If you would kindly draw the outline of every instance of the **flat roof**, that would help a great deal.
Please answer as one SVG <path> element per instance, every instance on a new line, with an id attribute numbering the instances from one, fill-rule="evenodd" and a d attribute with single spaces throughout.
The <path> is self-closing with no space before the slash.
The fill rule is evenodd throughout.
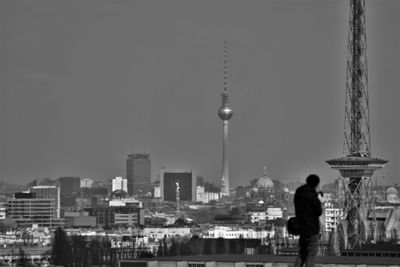
<path id="1" fill-rule="evenodd" d="M 262 255 L 250 255 L 228 254 L 216 254 L 214 255 L 181 256 L 158 257 L 132 260 L 121 260 L 121 262 L 139 262 L 162 261 L 176 261 L 199 262 L 249 262 L 272 263 L 294 263 L 297 256 L 284 256 Z M 358 256 L 317 256 L 315 263 L 318 264 L 352 264 L 357 265 L 361 264 L 374 265 L 400 265 L 400 257 L 372 257 L 364 256 L 366 257 Z"/>

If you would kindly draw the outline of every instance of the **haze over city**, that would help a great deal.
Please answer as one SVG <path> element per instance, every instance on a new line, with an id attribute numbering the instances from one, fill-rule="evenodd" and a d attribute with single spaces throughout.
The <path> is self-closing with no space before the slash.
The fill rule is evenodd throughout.
<path id="1" fill-rule="evenodd" d="M 222 123 L 217 114 L 223 85 L 223 40 L 228 42 L 228 90 L 234 115 L 230 121 L 229 149 L 231 186 L 246 184 L 252 179 L 261 177 L 266 165 L 269 177 L 287 182 L 289 178 L 303 180 L 308 173 L 318 173 L 324 183 L 332 181 L 340 174 L 329 167 L 325 160 L 342 156 L 345 94 L 348 20 L 348 1 L 157 1 L 1 1 L 0 110 L 1 145 L 0 158 L 0 180 L 22 184 L 40 177 L 76 176 L 104 180 L 125 175 L 126 154 L 145 151 L 151 154 L 153 180 L 161 167 L 194 169 L 207 180 L 219 183 L 221 172 L 222 140 Z M 391 184 L 398 182 L 400 157 L 399 81 L 400 57 L 397 49 L 400 45 L 399 1 L 375 1 L 366 4 L 371 135 L 372 156 L 389 160 L 385 168 L 375 173 L 377 177 L 386 176 L 384 183 Z"/>

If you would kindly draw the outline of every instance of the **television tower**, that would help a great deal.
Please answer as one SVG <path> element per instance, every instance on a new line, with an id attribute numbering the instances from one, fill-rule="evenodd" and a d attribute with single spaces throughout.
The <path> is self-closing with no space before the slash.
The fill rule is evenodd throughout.
<path id="1" fill-rule="evenodd" d="M 222 104 L 218 111 L 219 118 L 223 121 L 223 157 L 222 162 L 223 170 L 222 168 L 221 187 L 221 194 L 224 195 L 229 196 L 229 174 L 228 151 L 228 131 L 229 119 L 232 117 L 233 113 L 232 109 L 230 108 L 228 104 L 227 81 L 227 43 L 225 39 L 224 46 L 224 89 L 221 95 L 222 100 Z"/>
<path id="2" fill-rule="evenodd" d="M 360 246 L 371 239 L 370 234 L 374 227 L 374 220 L 368 221 L 368 212 L 373 208 L 373 204 L 370 188 L 373 174 L 375 170 L 383 168 L 387 161 L 382 159 L 371 157 L 368 89 L 368 77 L 366 47 L 365 0 L 350 0 L 350 10 L 348 40 L 348 51 L 346 84 L 345 117 L 344 142 L 343 149 L 344 157 L 334 159 L 326 161 L 332 168 L 339 170 L 343 179 L 344 193 L 345 197 L 344 201 L 343 220 L 339 226 L 342 236 L 342 249 L 352 249 Z"/>
<path id="3" fill-rule="evenodd" d="M 178 181 L 174 184 L 176 184 L 176 189 L 175 194 L 176 192 L 176 209 L 179 214 L 180 210 L 180 185 Z"/>

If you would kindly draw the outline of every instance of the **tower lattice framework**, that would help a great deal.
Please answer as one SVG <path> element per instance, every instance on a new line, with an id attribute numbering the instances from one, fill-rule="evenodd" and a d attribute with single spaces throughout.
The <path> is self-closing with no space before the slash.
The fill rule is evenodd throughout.
<path id="1" fill-rule="evenodd" d="M 365 4 L 363 0 L 351 0 L 350 5 L 349 31 L 348 34 L 348 53 L 346 79 L 346 94 L 345 117 L 345 130 L 344 155 L 370 156 L 370 134 L 368 92 L 368 80 L 367 57 L 366 51 L 367 47 L 366 38 L 365 9 Z"/>
<path id="2" fill-rule="evenodd" d="M 374 239 L 376 222 L 373 215 L 374 205 L 373 199 L 370 188 L 371 186 L 371 179 L 375 170 L 382 168 L 387 161 L 385 160 L 371 157 L 369 111 L 368 82 L 366 28 L 365 19 L 365 0 L 350 0 L 350 10 L 348 40 L 348 53 L 346 77 L 345 129 L 344 134 L 343 157 L 326 161 L 334 169 L 338 169 L 343 178 L 344 196 L 343 219 L 339 227 L 341 235 L 341 249 L 352 249 L 360 246 Z"/>

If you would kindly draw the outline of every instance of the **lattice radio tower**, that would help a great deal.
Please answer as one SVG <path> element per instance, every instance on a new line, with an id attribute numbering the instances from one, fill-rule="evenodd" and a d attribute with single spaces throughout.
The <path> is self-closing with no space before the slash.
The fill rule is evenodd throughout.
<path id="1" fill-rule="evenodd" d="M 371 157 L 369 111 L 368 84 L 367 53 L 365 14 L 365 0 L 350 0 L 350 10 L 348 40 L 348 52 L 346 86 L 344 143 L 343 148 L 344 157 L 328 160 L 327 163 L 334 169 L 339 170 L 343 179 L 344 193 L 345 197 L 343 210 L 344 218 L 339 226 L 341 230 L 341 249 L 353 249 L 373 239 L 372 233 L 376 224 L 373 217 L 369 215 L 373 207 L 373 200 L 370 189 L 372 177 L 375 170 L 383 168 L 387 161 L 382 159 Z"/>

